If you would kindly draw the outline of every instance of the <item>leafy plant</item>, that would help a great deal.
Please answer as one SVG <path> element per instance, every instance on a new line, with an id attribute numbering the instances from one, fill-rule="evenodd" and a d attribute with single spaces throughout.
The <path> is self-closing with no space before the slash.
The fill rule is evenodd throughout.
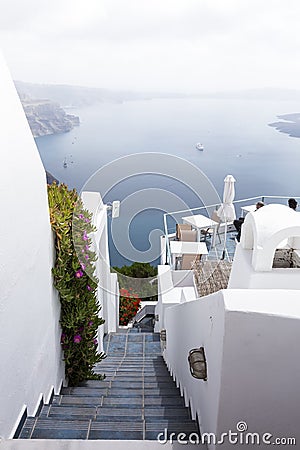
<path id="1" fill-rule="evenodd" d="M 94 365 L 102 360 L 106 355 L 97 352 L 97 337 L 98 327 L 105 322 L 99 317 L 100 307 L 96 299 L 97 279 L 94 275 L 94 264 L 96 260 L 96 255 L 91 249 L 91 240 L 89 234 L 96 230 L 91 223 L 91 214 L 84 208 L 80 198 L 75 190 L 68 190 L 67 185 L 54 183 L 48 186 L 48 195 L 51 226 L 55 234 L 56 263 L 53 269 L 54 285 L 59 293 L 61 305 L 61 314 L 60 321 L 62 329 L 61 342 L 63 351 L 67 378 L 71 387 L 86 379 L 103 379 L 102 375 L 95 374 L 93 370 Z"/>
<path id="2" fill-rule="evenodd" d="M 132 288 L 130 291 L 126 289 L 120 289 L 119 312 L 119 324 L 124 326 L 128 325 L 129 321 L 135 316 L 140 307 L 141 300 L 138 295 L 132 292 Z"/>
<path id="3" fill-rule="evenodd" d="M 119 284 L 121 289 L 125 289 L 130 290 L 130 287 L 134 292 L 138 293 L 139 297 L 145 300 L 150 301 L 157 301 L 157 268 L 152 266 L 148 263 L 136 262 L 130 265 L 125 265 L 120 268 L 114 266 L 113 269 L 118 274 L 118 278 Z"/>

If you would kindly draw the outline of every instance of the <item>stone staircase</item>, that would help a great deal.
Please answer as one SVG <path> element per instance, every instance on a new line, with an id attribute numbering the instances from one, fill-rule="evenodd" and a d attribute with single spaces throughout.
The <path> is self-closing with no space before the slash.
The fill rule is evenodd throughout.
<path id="1" fill-rule="evenodd" d="M 43 406 L 37 417 L 28 417 L 18 437 L 22 439 L 70 439 L 93 440 L 156 440 L 158 435 L 162 433 L 161 440 L 171 433 L 184 433 L 188 436 L 192 433 L 199 433 L 196 422 L 191 419 L 189 409 L 185 407 L 183 399 L 171 378 L 161 355 L 161 347 L 158 333 L 139 333 L 132 330 L 131 332 L 110 334 L 105 340 L 105 350 L 108 357 L 96 367 L 96 372 L 105 373 L 106 377 L 104 381 L 89 380 L 76 387 L 64 387 L 59 395 L 54 396 L 51 404 Z"/>

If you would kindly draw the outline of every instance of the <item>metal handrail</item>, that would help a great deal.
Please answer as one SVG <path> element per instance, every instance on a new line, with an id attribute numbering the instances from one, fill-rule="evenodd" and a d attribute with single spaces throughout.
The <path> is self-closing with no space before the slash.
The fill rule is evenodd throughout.
<path id="1" fill-rule="evenodd" d="M 216 204 L 208 205 L 176 211 L 169 212 L 164 214 L 164 219 L 163 217 L 164 223 L 165 236 L 166 248 L 166 263 L 171 260 L 170 244 L 168 237 L 169 233 L 167 223 L 167 216 L 171 216 L 188 212 L 199 211 L 210 208 L 215 208 L 221 204 L 219 203 Z M 251 197 L 232 201 L 234 202 L 231 203 L 236 204 L 255 200 L 259 200 L 264 202 L 268 199 L 281 199 L 288 200 L 291 196 L 280 196 L 262 195 L 259 196 Z M 295 199 L 299 200 L 300 196 L 295 197 Z"/>

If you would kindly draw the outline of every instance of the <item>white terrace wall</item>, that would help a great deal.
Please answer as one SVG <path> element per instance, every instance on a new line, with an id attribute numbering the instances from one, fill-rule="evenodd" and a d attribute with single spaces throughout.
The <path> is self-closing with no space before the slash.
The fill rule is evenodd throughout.
<path id="1" fill-rule="evenodd" d="M 58 392 L 64 373 L 61 355 L 59 318 L 60 308 L 57 295 L 53 288 L 51 270 L 53 263 L 53 237 L 50 227 L 45 172 L 15 88 L 3 58 L 0 53 L 0 146 L 1 152 L 0 175 L 0 328 L 0 436 L 8 437 L 13 433 L 18 417 L 27 405 L 28 414 L 33 414 L 42 396 L 47 400 L 53 388 Z"/>
<path id="2" fill-rule="evenodd" d="M 118 299 L 119 293 L 117 275 L 110 273 L 110 261 L 108 243 L 107 207 L 103 202 L 99 192 L 95 192 L 83 191 L 81 195 L 84 206 L 93 214 L 93 223 L 97 229 L 92 238 L 94 251 L 96 252 L 98 258 L 96 262 L 96 275 L 99 280 L 97 295 L 99 303 L 101 306 L 100 316 L 104 318 L 105 322 L 99 329 L 99 346 L 98 350 L 103 352 L 103 339 L 104 333 L 115 332 L 117 328 L 118 318 Z"/>
<path id="3" fill-rule="evenodd" d="M 299 388 L 300 366 L 298 344 L 300 337 L 300 304 L 299 295 L 296 290 L 269 290 L 265 289 L 231 290 L 227 289 L 203 298 L 168 308 L 165 312 L 167 336 L 165 358 L 169 368 L 185 396 L 186 403 L 190 403 L 193 415 L 198 414 L 201 433 L 215 433 L 218 438 L 230 430 L 235 434 L 237 422 L 244 421 L 248 424 L 248 433 L 271 433 L 271 444 L 276 437 L 293 437 L 300 443 L 299 416 L 300 392 Z M 197 380 L 190 375 L 187 357 L 190 350 L 204 345 L 207 363 L 207 381 Z M 226 440 L 219 448 L 228 450 L 233 446 Z M 270 448 L 262 443 L 259 448 Z M 210 449 L 217 448 L 211 444 Z"/>
<path id="4" fill-rule="evenodd" d="M 193 272 L 189 270 L 181 270 L 175 271 L 168 265 L 158 265 L 158 301 L 155 308 L 155 314 L 156 318 L 154 331 L 159 332 L 166 327 L 164 318 L 166 309 L 179 303 L 194 300 L 197 296 L 197 292 L 194 279 Z"/>

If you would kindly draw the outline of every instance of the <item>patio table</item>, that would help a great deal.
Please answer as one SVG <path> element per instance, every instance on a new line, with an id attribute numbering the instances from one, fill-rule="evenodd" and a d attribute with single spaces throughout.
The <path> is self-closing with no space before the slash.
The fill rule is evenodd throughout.
<path id="1" fill-rule="evenodd" d="M 213 233 L 212 246 L 213 248 L 215 246 L 216 234 L 219 223 L 203 215 L 199 214 L 196 215 L 188 216 L 182 218 L 183 222 L 191 225 L 198 230 L 198 241 L 200 241 L 200 235 L 201 229 L 206 229 L 211 228 L 213 229 Z"/>

